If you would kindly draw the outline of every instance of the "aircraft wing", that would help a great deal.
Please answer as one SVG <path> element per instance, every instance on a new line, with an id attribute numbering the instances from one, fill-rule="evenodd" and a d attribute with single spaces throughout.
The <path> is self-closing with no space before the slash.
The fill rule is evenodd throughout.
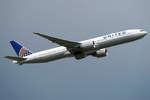
<path id="1" fill-rule="evenodd" d="M 26 60 L 26 58 L 19 57 L 9 56 L 5 56 L 5 58 L 12 60 L 21 61 Z"/>
<path id="2" fill-rule="evenodd" d="M 72 48 L 77 47 L 81 44 L 80 43 L 66 40 L 61 39 L 49 36 L 39 33 L 33 33 L 47 39 L 51 41 L 60 45 L 60 46 L 64 46 L 68 48 Z"/>

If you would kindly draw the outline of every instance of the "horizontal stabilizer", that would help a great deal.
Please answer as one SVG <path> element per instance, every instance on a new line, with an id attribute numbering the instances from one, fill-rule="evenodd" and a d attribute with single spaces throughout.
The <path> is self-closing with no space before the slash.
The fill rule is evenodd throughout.
<path id="1" fill-rule="evenodd" d="M 11 60 L 20 61 L 26 60 L 26 58 L 17 57 L 11 56 L 7 56 L 3 57 Z"/>

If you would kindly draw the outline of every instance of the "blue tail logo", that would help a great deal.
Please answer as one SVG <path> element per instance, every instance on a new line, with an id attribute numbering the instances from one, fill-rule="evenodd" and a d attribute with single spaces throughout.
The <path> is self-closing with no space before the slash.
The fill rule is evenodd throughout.
<path id="1" fill-rule="evenodd" d="M 30 51 L 15 41 L 14 40 L 9 42 L 11 43 L 11 44 L 17 55 L 20 57 L 28 56 L 28 55 L 32 54 Z"/>

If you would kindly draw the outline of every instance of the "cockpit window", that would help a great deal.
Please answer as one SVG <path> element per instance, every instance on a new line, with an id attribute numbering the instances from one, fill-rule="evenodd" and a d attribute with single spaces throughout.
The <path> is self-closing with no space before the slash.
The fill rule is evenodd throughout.
<path id="1" fill-rule="evenodd" d="M 145 31 L 141 29 L 140 32 L 141 32 Z"/>

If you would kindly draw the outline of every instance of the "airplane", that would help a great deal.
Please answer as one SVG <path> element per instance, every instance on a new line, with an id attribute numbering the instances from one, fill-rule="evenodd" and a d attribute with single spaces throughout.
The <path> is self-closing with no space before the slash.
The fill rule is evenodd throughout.
<path id="1" fill-rule="evenodd" d="M 104 57 L 108 55 L 107 48 L 110 47 L 125 43 L 126 43 L 137 40 L 143 38 L 146 34 L 147 36 L 148 32 L 142 29 L 129 29 L 131 30 L 127 30 L 113 33 L 90 39 L 82 41 L 77 42 L 68 40 L 61 39 L 53 37 L 43 34 L 34 32 L 34 34 L 42 37 L 46 39 L 59 45 L 61 46 L 54 48 L 38 52 L 34 53 L 31 52 L 31 51 L 15 41 L 14 40 L 10 41 L 10 43 L 12 46 L 17 55 L 18 56 L 5 56 L 5 58 L 12 60 L 13 63 L 21 65 L 23 64 L 42 63 L 43 63 L 60 59 L 64 58 L 73 57 L 78 60 L 82 59 L 90 55 L 98 58 Z"/>

